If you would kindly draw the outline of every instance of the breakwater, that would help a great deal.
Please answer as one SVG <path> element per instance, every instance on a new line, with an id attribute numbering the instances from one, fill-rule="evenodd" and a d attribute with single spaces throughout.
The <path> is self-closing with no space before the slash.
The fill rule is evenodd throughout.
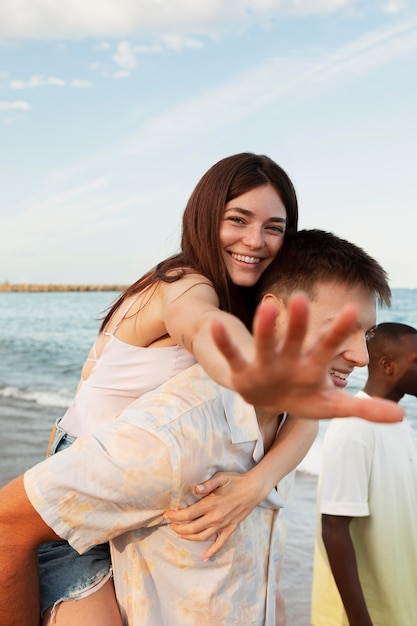
<path id="1" fill-rule="evenodd" d="M 5 282 L 7 283 L 0 283 L 0 292 L 81 292 L 114 291 L 121 292 L 126 289 L 126 285 L 109 285 L 105 284 L 99 285 L 86 284 L 82 285 L 70 284 L 14 284 Z"/>

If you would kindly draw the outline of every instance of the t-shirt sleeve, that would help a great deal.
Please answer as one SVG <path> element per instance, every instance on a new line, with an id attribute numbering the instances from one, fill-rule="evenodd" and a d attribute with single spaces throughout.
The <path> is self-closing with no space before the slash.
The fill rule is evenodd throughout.
<path id="1" fill-rule="evenodd" d="M 25 473 L 25 488 L 31 503 L 44 520 L 58 535 L 67 540 L 78 552 L 84 552 L 94 545 L 105 542 L 125 532 L 136 528 L 152 526 L 163 522 L 162 513 L 170 507 L 173 482 L 173 472 L 170 453 L 167 447 L 159 437 L 142 428 L 116 420 L 111 426 L 101 430 L 90 437 L 76 440 L 71 447 L 47 459 Z"/>
<path id="2" fill-rule="evenodd" d="M 319 509 L 321 514 L 338 515 L 344 515 L 354 517 L 369 516 L 368 491 L 369 478 L 371 470 L 372 456 L 368 443 L 349 433 L 344 434 L 340 429 L 335 437 L 330 432 L 326 433 L 323 449 L 320 479 L 320 488 Z"/>

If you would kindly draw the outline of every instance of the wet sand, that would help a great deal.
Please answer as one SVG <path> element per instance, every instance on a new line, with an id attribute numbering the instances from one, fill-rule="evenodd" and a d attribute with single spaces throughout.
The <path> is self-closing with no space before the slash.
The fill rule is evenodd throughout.
<path id="1" fill-rule="evenodd" d="M 317 477 L 302 473 L 297 471 L 294 495 L 291 506 L 290 520 L 287 538 L 287 545 L 281 577 L 281 582 L 280 586 L 286 602 L 287 620 L 287 626 L 311 626 L 310 617 L 312 573 L 315 529 Z"/>

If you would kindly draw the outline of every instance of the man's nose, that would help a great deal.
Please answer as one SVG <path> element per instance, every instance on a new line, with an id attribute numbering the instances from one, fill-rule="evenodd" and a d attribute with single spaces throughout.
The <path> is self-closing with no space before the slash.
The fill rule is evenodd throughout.
<path id="1" fill-rule="evenodd" d="M 369 361 L 369 356 L 367 346 L 366 338 L 364 333 L 358 331 L 351 336 L 346 343 L 344 351 L 344 358 L 352 363 L 356 366 L 361 367 L 368 365 Z"/>

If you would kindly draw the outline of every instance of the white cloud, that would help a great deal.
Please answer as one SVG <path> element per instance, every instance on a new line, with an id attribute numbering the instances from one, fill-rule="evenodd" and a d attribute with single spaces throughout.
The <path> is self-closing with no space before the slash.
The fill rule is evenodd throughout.
<path id="1" fill-rule="evenodd" d="M 148 44 L 135 45 L 134 49 L 135 53 L 140 54 L 148 54 L 157 53 L 161 52 L 163 48 L 162 47 L 160 43 L 155 41 L 154 43 Z"/>
<path id="2" fill-rule="evenodd" d="M 325 13 L 329 13 L 355 3 L 355 1 L 349 0 L 286 0 L 280 4 L 289 12 L 294 12 L 304 14 Z M 269 0 L 264 0 L 263 4 L 270 4 Z"/>
<path id="3" fill-rule="evenodd" d="M 165 35 L 162 39 L 167 49 L 178 50 L 185 48 L 200 48 L 204 45 L 201 42 L 194 38 L 186 37 L 178 35 Z"/>
<path id="4" fill-rule="evenodd" d="M 88 88 L 92 87 L 92 85 L 90 81 L 77 79 L 73 79 L 70 83 L 71 87 L 78 88 Z"/>
<path id="5" fill-rule="evenodd" d="M 38 75 L 31 77 L 28 81 L 16 80 L 10 81 L 10 88 L 16 90 L 30 88 L 36 88 L 46 86 L 54 86 L 61 87 L 66 86 L 66 81 L 62 79 L 54 77 L 49 77 L 42 75 Z M 90 81 L 78 79 L 72 79 L 69 84 L 74 88 L 88 88 L 93 86 Z"/>
<path id="6" fill-rule="evenodd" d="M 156 41 L 150 44 L 135 45 L 126 40 L 122 41 L 117 44 L 116 51 L 113 56 L 113 61 L 123 69 L 124 73 L 118 72 L 112 75 L 118 78 L 128 76 L 132 70 L 136 68 L 136 54 L 153 54 L 162 52 L 165 49 L 177 51 L 186 48 L 200 48 L 204 45 L 195 38 L 179 35 L 170 34 L 162 36 L 160 42 Z"/>
<path id="7" fill-rule="evenodd" d="M 384 12 L 388 13 L 389 14 L 396 14 L 400 12 L 405 6 L 405 2 L 402 0 L 389 0 L 383 8 Z"/>
<path id="8" fill-rule="evenodd" d="M 337 50 L 326 59 L 322 63 L 318 68 L 317 77 L 318 79 L 353 71 L 365 74 L 372 67 L 380 66 L 385 62 L 410 52 L 417 48 L 417 20 L 414 19 L 391 28 L 369 33 L 365 36 Z"/>
<path id="9" fill-rule="evenodd" d="M 6 102 L 2 101 L 4 102 L 0 102 L 0 110 L 30 110 L 31 108 L 30 104 L 24 101 Z"/>
<path id="10" fill-rule="evenodd" d="M 32 77 L 27 81 L 15 80 L 11 81 L 10 86 L 13 90 L 14 89 L 37 88 L 38 87 L 50 85 L 60 87 L 65 86 L 65 80 L 54 77 L 49 77 L 42 75 L 37 75 Z"/>
<path id="11" fill-rule="evenodd" d="M 252 18 L 263 18 L 282 13 L 317 14 L 331 12 L 355 3 L 356 0 L 247 0 L 243 2 L 239 0 L 194 0 L 88 0 L 61 0 L 57 3 L 46 0 L 2 0 L 2 18 L 0 22 L 0 37 L 6 39 L 38 38 L 53 39 L 65 37 L 113 37 L 144 34 L 153 35 L 169 35 L 174 32 L 178 34 L 206 34 L 233 27 Z"/>
<path id="12" fill-rule="evenodd" d="M 162 141 L 164 149 L 179 142 L 183 143 L 237 123 L 266 105 L 280 101 L 285 94 L 297 90 L 304 90 L 307 86 L 315 83 L 339 80 L 350 74 L 365 73 L 373 67 L 382 65 L 391 59 L 417 48 L 417 20 L 402 24 L 394 28 L 374 32 L 328 54 L 313 56 L 310 52 L 307 57 L 276 57 L 269 59 L 261 65 L 248 70 L 223 84 L 219 84 L 201 91 L 198 95 L 180 103 L 171 109 L 152 119 L 138 131 L 140 139 L 136 136 L 131 137 L 132 153 L 145 153 L 150 150 L 160 151 Z"/>
<path id="13" fill-rule="evenodd" d="M 127 41 L 122 41 L 118 44 L 116 53 L 113 55 L 113 59 L 117 65 L 121 67 L 126 70 L 131 70 L 135 68 L 136 64 L 136 59 L 133 46 Z"/>

